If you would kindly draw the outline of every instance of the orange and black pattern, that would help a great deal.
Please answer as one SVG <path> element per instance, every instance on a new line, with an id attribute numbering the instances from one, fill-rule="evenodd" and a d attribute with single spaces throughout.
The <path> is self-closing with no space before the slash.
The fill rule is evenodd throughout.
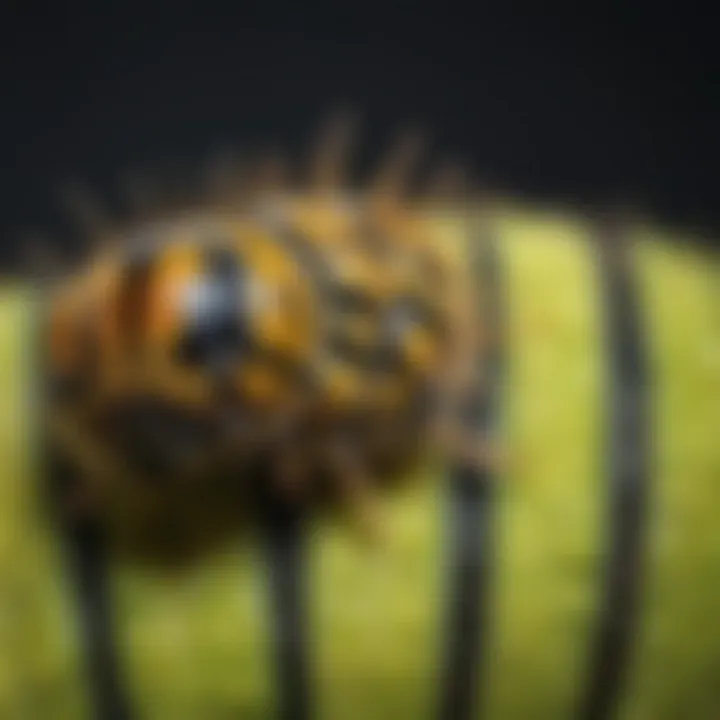
<path id="1" fill-rule="evenodd" d="M 234 208 L 197 208 L 130 225 L 54 288 L 48 307 L 47 342 L 51 403 L 68 423 L 72 417 L 88 448 L 104 448 L 105 464 L 128 469 L 108 487 L 152 486 L 156 505 L 168 506 L 163 498 L 188 486 L 221 496 L 214 479 L 230 469 L 234 486 L 242 486 L 259 462 L 282 485 L 290 467 L 291 487 L 311 495 L 321 485 L 321 493 L 358 498 L 370 487 L 407 473 L 431 441 L 443 376 L 460 376 L 467 363 L 456 360 L 466 328 L 458 270 L 447 261 L 423 216 L 389 193 L 352 194 L 335 192 L 272 193 Z"/>

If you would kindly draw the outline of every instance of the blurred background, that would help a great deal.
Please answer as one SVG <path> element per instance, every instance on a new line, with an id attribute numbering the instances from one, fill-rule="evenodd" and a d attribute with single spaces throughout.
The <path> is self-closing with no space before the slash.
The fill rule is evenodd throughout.
<path id="1" fill-rule="evenodd" d="M 638 273 L 653 364 L 653 420 L 657 443 L 649 524 L 648 567 L 637 650 L 621 712 L 630 720 L 715 720 L 720 714 L 720 535 L 720 311 L 716 241 L 720 228 L 716 173 L 720 166 L 718 62 L 713 25 L 687 7 L 665 10 L 649 3 L 588 4 L 575 8 L 480 4 L 464 10 L 431 3 L 340 6 L 288 2 L 203 5 L 179 1 L 168 5 L 7 3 L 0 12 L 0 259 L 12 268 L 19 234 L 40 232 L 70 242 L 73 229 L 57 198 L 67 180 L 82 180 L 118 215 L 128 210 L 124 179 L 147 172 L 166 183 L 195 176 L 208 157 L 228 149 L 277 149 L 300 163 L 323 114 L 342 103 L 358 109 L 365 122 L 355 170 L 363 177 L 408 121 L 428 130 L 434 140 L 428 164 L 449 156 L 467 164 L 490 186 L 517 200 L 498 213 L 497 230 L 507 283 L 510 355 L 506 431 L 517 461 L 508 475 L 498 513 L 497 577 L 487 698 L 489 717 L 505 720 L 569 718 L 582 682 L 600 590 L 605 514 L 600 425 L 606 405 L 597 277 L 585 216 L 576 208 L 613 198 L 637 204 L 651 220 L 638 230 Z M 312 632 L 322 718 L 429 718 L 438 674 L 442 585 L 440 469 L 428 467 L 426 479 L 392 508 L 393 540 L 381 555 L 361 550 L 340 527 L 322 527 L 312 536 Z M 116 568 L 117 619 L 123 654 L 140 711 L 148 718 L 269 718 L 274 698 L 264 566 L 253 547 L 219 556 L 181 579 L 162 580 L 129 567 Z M 63 582 L 55 537 L 37 508 L 34 404 L 37 389 L 28 332 L 31 297 L 15 284 L 0 294 L 0 717 L 27 720 L 82 717 L 87 702 L 70 591 Z"/>
<path id="2" fill-rule="evenodd" d="M 719 164 L 717 75 L 720 63 L 713 24 L 690 6 L 665 8 L 651 2 L 562 4 L 504 3 L 441 4 L 436 2 L 354 3 L 259 2 L 203 4 L 182 0 L 149 4 L 128 2 L 43 4 L 6 2 L 0 12 L 0 80 L 3 96 L 0 178 L 2 232 L 62 221 L 54 193 L 68 179 L 88 180 L 105 198 L 113 198 L 127 172 L 178 172 L 227 147 L 275 146 L 295 158 L 304 153 L 321 117 L 340 102 L 356 108 L 365 120 L 359 156 L 359 172 L 372 165 L 402 124 L 417 123 L 432 136 L 435 155 L 461 158 L 493 186 L 543 198 L 581 199 L 628 195 L 668 220 L 701 227 L 720 223 L 715 177 Z"/>

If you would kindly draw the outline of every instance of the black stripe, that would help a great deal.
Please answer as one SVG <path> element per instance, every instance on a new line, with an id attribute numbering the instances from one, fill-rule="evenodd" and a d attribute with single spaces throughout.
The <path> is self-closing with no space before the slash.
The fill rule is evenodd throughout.
<path id="1" fill-rule="evenodd" d="M 364 356 L 364 349 L 349 339 L 338 326 L 338 316 L 336 311 L 345 303 L 351 306 L 364 306 L 364 301 L 360 301 L 356 294 L 337 284 L 331 268 L 323 254 L 304 234 L 291 227 L 286 221 L 273 218 L 261 218 L 273 237 L 283 247 L 290 252 L 313 283 L 319 295 L 319 305 L 317 309 L 320 316 L 318 346 L 329 350 L 331 354 L 341 360 L 344 359 L 353 364 L 367 365 L 368 361 Z"/>
<path id="2" fill-rule="evenodd" d="M 352 314 L 356 313 L 361 314 L 371 313 L 377 309 L 378 303 L 371 293 L 365 292 L 364 289 L 338 281 L 332 288 L 331 295 L 334 307 L 340 312 Z"/>
<path id="3" fill-rule="evenodd" d="M 449 468 L 449 578 L 445 656 L 442 668 L 439 716 L 441 720 L 470 720 L 478 717 L 481 698 L 478 683 L 483 677 L 487 654 L 493 546 L 493 511 L 495 496 L 495 481 L 490 469 L 458 463 Z M 467 396 L 465 406 L 460 409 L 464 426 L 479 437 L 492 435 L 498 420 L 498 407 L 504 360 L 500 334 L 495 333 L 497 341 L 478 362 L 478 384 Z M 502 319 L 500 272 L 495 239 L 491 236 L 473 237 L 479 252 L 474 258 L 473 269 L 484 296 L 482 322 L 489 327 L 498 328 Z M 483 370 L 488 378 L 489 382 L 479 384 Z"/>
<path id="4" fill-rule="evenodd" d="M 271 236 L 276 240 L 293 255 L 303 269 L 313 280 L 324 293 L 328 292 L 331 285 L 332 277 L 331 270 L 323 254 L 303 233 L 292 227 L 284 220 L 261 218 L 261 221 L 268 230 Z"/>
<path id="5" fill-rule="evenodd" d="M 624 228 L 601 226 L 598 230 L 598 257 L 603 293 L 608 366 L 609 408 L 607 419 L 607 483 L 609 519 L 606 556 L 605 583 L 588 680 L 578 713 L 581 720 L 603 720 L 616 714 L 629 664 L 637 623 L 638 603 L 642 577 L 646 514 L 649 480 L 649 444 L 646 358 L 642 336 L 640 308 L 629 256 L 630 250 L 623 241 Z"/>
<path id="6" fill-rule="evenodd" d="M 327 336 L 319 340 L 341 361 L 368 370 L 389 371 L 397 367 L 397 348 L 390 342 L 393 338 L 383 337 L 377 345 L 364 345 L 354 341 L 343 331 L 343 320 L 345 315 L 369 315 L 381 310 L 377 300 L 362 288 L 344 283 L 333 274 L 331 266 L 317 247 L 299 231 L 274 219 L 267 225 L 280 243 L 291 252 L 315 284 L 319 292 L 322 305 L 320 311 L 328 314 Z M 442 320 L 439 312 L 419 296 L 408 296 L 398 303 L 417 322 L 436 330 L 440 329 Z"/>

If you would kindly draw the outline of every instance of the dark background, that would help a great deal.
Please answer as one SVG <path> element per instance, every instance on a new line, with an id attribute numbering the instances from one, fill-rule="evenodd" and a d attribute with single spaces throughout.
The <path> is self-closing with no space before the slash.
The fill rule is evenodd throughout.
<path id="1" fill-rule="evenodd" d="M 567 9 L 545 3 L 469 3 L 465 6 L 396 2 L 380 6 L 291 2 L 226 3 L 175 2 L 144 7 L 106 1 L 85 8 L 69 3 L 45 6 L 16 0 L 0 11 L 0 231 L 6 255 L 14 232 L 34 228 L 54 230 L 62 225 L 56 192 L 68 178 L 80 178 L 93 185 L 101 196 L 117 198 L 117 182 L 126 171 L 165 168 L 172 161 L 189 168 L 222 147 L 273 143 L 295 154 L 305 147 L 320 119 L 338 103 L 349 103 L 363 112 L 366 130 L 359 164 L 368 166 L 407 121 L 418 123 L 431 132 L 436 156 L 462 157 L 482 176 L 503 189 L 543 197 L 588 200 L 627 195 L 666 220 L 700 228 L 710 237 L 720 229 L 720 205 L 717 201 L 720 144 L 715 136 L 720 126 L 720 63 L 714 46 L 717 24 L 690 3 L 617 3 L 576 3 Z"/>

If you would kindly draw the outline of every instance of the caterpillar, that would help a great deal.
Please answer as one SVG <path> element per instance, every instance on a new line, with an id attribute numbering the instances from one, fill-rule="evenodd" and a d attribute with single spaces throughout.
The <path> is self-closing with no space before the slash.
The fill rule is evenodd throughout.
<path id="1" fill-rule="evenodd" d="M 216 536 L 237 533 L 251 513 L 255 497 L 265 484 L 299 503 L 345 511 L 367 534 L 377 533 L 376 494 L 406 477 L 429 452 L 480 463 L 489 460 L 485 446 L 465 431 L 458 408 L 476 389 L 484 346 L 471 270 L 451 254 L 425 216 L 452 183 L 445 175 L 432 193 L 413 199 L 407 191 L 414 142 L 405 142 L 366 189 L 344 187 L 341 170 L 348 141 L 345 125 L 336 123 L 324 134 L 307 182 L 298 189 L 272 182 L 267 164 L 242 188 L 226 186 L 204 202 L 189 203 L 97 233 L 89 257 L 55 283 L 49 292 L 44 333 L 48 387 L 48 432 L 52 446 L 77 472 L 72 497 L 103 516 L 118 535 L 144 548 L 166 544 L 197 550 Z"/>

